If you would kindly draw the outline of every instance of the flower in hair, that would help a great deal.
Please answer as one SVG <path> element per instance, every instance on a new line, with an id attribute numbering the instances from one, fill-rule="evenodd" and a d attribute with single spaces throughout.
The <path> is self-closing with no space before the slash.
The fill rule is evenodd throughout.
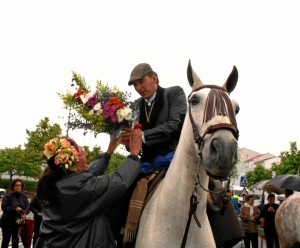
<path id="1" fill-rule="evenodd" d="M 67 170 L 73 171 L 77 161 L 79 160 L 79 153 L 75 146 L 71 145 L 71 143 L 65 138 L 54 138 L 49 141 L 44 145 L 44 149 L 43 153 L 46 157 L 48 160 L 53 157 L 54 157 L 54 161 L 55 165 L 60 166 L 62 169 Z"/>

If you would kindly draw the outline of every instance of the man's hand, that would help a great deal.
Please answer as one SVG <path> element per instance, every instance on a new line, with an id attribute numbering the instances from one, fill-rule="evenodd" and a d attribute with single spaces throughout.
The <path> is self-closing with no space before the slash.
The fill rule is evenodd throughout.
<path id="1" fill-rule="evenodd" d="M 135 129 L 131 131 L 131 135 L 129 143 L 129 149 L 131 154 L 138 155 L 140 153 L 142 145 L 142 131 L 139 129 Z"/>

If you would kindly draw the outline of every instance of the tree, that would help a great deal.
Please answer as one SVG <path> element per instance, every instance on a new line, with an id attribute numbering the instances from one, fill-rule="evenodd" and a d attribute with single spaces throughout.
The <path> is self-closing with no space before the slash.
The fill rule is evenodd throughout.
<path id="1" fill-rule="evenodd" d="M 119 153 L 114 153 L 111 158 L 107 170 L 106 168 L 105 174 L 113 173 L 113 172 L 117 170 L 117 169 L 121 164 L 123 162 L 126 160 L 126 156 L 123 155 Z M 90 151 L 88 146 L 83 146 L 84 150 L 88 153 L 87 162 L 90 163 L 95 160 L 96 160 L 100 153 L 102 152 L 101 147 L 96 146 Z"/>
<path id="2" fill-rule="evenodd" d="M 35 130 L 31 131 L 26 129 L 27 138 L 28 142 L 25 144 L 26 158 L 27 163 L 26 165 L 26 169 L 24 172 L 24 176 L 29 176 L 34 178 L 38 177 L 41 171 L 41 165 L 46 162 L 45 158 L 43 156 L 44 144 L 49 140 L 55 137 L 62 135 L 62 130 L 59 124 L 50 124 L 49 118 L 46 117 L 40 121 Z"/>
<path id="3" fill-rule="evenodd" d="M 257 182 L 270 179 L 272 178 L 272 172 L 270 169 L 266 169 L 263 165 L 259 164 L 253 169 L 255 170 L 251 171 L 250 171 L 246 173 L 246 177 L 248 182 L 248 187 L 249 187 Z"/>
<path id="4" fill-rule="evenodd" d="M 88 153 L 87 160 L 88 164 L 97 159 L 97 158 L 101 152 L 102 152 L 101 147 L 97 146 L 93 147 L 93 148 L 91 151 L 88 146 L 83 146 L 83 149 Z"/>
<path id="5" fill-rule="evenodd" d="M 114 153 L 111 158 L 110 163 L 109 161 L 109 165 L 105 172 L 105 174 L 113 173 L 113 172 L 117 170 L 117 169 L 121 164 L 123 162 L 126 160 L 126 156 L 123 155 L 119 153 Z"/>
<path id="6" fill-rule="evenodd" d="M 26 158 L 25 151 L 22 149 L 20 144 L 18 147 L 12 148 L 7 148 L 0 150 L 0 173 L 4 173 L 4 172 L 8 173 L 10 177 L 10 181 L 12 181 L 13 176 L 17 175 L 21 176 L 22 174 L 23 176 L 26 169 Z"/>
<path id="7" fill-rule="evenodd" d="M 274 171 L 276 175 L 277 176 L 283 174 L 299 174 L 300 172 L 300 152 L 297 147 L 297 143 L 295 142 L 290 142 L 290 150 L 281 152 L 279 156 L 281 159 L 281 163 L 278 165 L 273 165 L 272 167 L 272 171 Z"/>

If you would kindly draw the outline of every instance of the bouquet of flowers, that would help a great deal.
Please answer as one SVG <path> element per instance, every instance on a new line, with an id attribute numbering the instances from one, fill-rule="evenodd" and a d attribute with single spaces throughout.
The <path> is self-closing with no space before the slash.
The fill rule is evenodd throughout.
<path id="1" fill-rule="evenodd" d="M 60 98 L 62 99 L 65 106 L 69 111 L 68 129 L 76 129 L 80 128 L 85 130 L 84 135 L 88 131 L 94 132 L 95 136 L 99 133 L 104 132 L 117 137 L 123 127 L 131 127 L 134 121 L 133 116 L 137 116 L 137 114 L 133 113 L 133 108 L 136 109 L 133 102 L 129 101 L 131 94 L 129 93 L 120 91 L 117 87 L 110 87 L 106 84 L 104 84 L 100 81 L 96 81 L 96 89 L 93 93 L 87 83 L 86 85 L 85 79 L 75 72 L 72 72 L 72 82 L 71 86 L 74 87 L 74 91 L 63 94 L 59 93 Z"/>

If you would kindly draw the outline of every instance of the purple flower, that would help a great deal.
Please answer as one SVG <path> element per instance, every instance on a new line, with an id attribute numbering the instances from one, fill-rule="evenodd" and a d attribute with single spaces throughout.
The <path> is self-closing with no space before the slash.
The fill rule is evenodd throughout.
<path id="1" fill-rule="evenodd" d="M 102 108 L 103 110 L 102 115 L 104 119 L 106 119 L 110 118 L 111 121 L 115 123 L 116 122 L 118 121 L 117 114 L 116 116 L 116 112 L 118 109 L 118 105 L 114 105 L 102 104 Z"/>
<path id="2" fill-rule="evenodd" d="M 90 97 L 86 103 L 87 106 L 91 108 L 93 108 L 98 101 L 98 98 L 96 94 L 95 94 L 91 97 Z"/>

